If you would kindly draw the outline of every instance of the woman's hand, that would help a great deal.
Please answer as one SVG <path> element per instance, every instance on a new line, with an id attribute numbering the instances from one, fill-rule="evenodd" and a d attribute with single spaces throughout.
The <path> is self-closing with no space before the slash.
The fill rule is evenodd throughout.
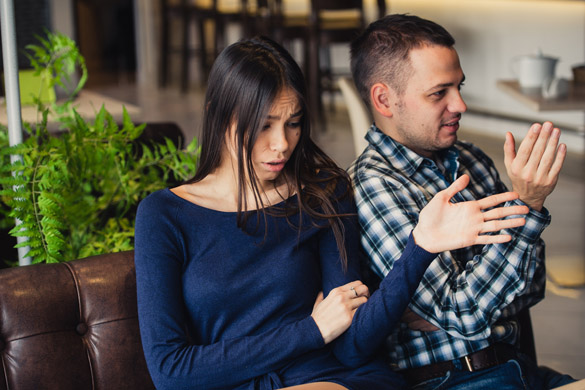
<path id="1" fill-rule="evenodd" d="M 326 345 L 342 334 L 351 324 L 354 315 L 357 308 L 367 301 L 369 297 L 369 288 L 360 281 L 355 281 L 333 289 L 325 299 L 323 299 L 323 292 L 319 293 L 311 315 L 318 327 Z"/>
<path id="2" fill-rule="evenodd" d="M 502 220 L 502 218 L 514 215 L 526 214 L 530 210 L 525 206 L 508 206 L 495 208 L 484 212 L 484 210 L 518 198 L 518 194 L 510 192 L 493 195 L 479 200 L 455 203 L 450 202 L 452 197 L 467 186 L 469 179 L 468 175 L 463 175 L 446 189 L 436 194 L 426 206 L 421 210 L 418 223 L 413 232 L 413 236 L 417 245 L 430 252 L 435 253 L 462 248 L 473 245 L 499 243 L 510 241 L 511 236 L 507 234 L 488 235 L 484 233 L 494 232 L 504 229 L 522 226 L 525 222 L 524 218 L 514 218 Z"/>

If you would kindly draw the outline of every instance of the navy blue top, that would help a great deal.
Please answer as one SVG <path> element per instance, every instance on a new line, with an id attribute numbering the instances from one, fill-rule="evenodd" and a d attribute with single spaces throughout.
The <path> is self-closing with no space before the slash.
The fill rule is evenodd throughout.
<path id="1" fill-rule="evenodd" d="M 305 214 L 300 232 L 289 224 L 298 222 L 298 218 L 267 217 L 267 236 L 263 219 L 250 218 L 247 233 L 236 226 L 237 213 L 212 210 L 191 203 L 166 189 L 151 194 L 140 203 L 136 219 L 135 254 L 139 321 L 143 347 L 150 374 L 157 389 L 272 389 L 317 381 L 331 381 L 355 390 L 404 388 L 405 384 L 383 361 L 372 358 L 404 311 L 425 270 L 435 256 L 416 246 L 411 236 L 402 261 L 397 261 L 393 270 L 367 302 L 357 310 L 350 328 L 332 343 L 325 345 L 319 330 L 311 315 L 316 297 L 321 290 L 326 294 L 337 286 L 360 279 L 358 254 L 359 244 L 356 218 L 344 218 L 348 265 L 344 273 L 332 230 L 315 227 Z M 353 201 L 338 203 L 339 212 L 355 212 Z"/>

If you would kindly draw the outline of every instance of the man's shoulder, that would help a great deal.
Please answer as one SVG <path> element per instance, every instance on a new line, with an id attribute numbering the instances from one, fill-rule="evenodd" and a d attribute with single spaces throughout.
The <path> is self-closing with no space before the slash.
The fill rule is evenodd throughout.
<path id="1" fill-rule="evenodd" d="M 378 150 L 371 146 L 368 146 L 356 159 L 350 166 L 348 172 L 351 178 L 354 183 L 362 180 L 366 180 L 370 178 L 382 178 L 389 179 L 401 175 L 400 170 L 397 169 L 388 158 L 380 154 Z"/>

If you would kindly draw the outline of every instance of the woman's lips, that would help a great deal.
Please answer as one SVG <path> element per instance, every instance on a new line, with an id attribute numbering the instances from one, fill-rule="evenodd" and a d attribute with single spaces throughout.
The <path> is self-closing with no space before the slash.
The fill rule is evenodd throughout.
<path id="1" fill-rule="evenodd" d="M 275 160 L 277 161 L 273 161 L 265 163 L 264 164 L 267 168 L 268 170 L 273 172 L 277 172 L 281 171 L 284 167 L 286 163 L 286 160 Z"/>

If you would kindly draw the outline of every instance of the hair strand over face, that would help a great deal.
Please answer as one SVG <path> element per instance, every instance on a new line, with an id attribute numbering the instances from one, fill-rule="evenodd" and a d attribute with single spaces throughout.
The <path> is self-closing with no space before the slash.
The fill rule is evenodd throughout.
<path id="1" fill-rule="evenodd" d="M 291 215 L 299 215 L 297 224 L 300 234 L 303 212 L 315 220 L 314 226 L 329 227 L 333 230 L 343 264 L 346 264 L 343 224 L 341 220 L 344 215 L 337 214 L 335 204 L 342 197 L 351 196 L 350 180 L 346 172 L 338 167 L 310 138 L 310 123 L 306 101 L 306 85 L 300 68 L 288 52 L 274 41 L 264 37 L 255 37 L 234 43 L 221 52 L 214 64 L 210 73 L 205 100 L 200 162 L 196 175 L 186 183 L 198 182 L 214 171 L 220 165 L 226 140 L 235 124 L 235 146 L 237 150 L 238 194 L 238 225 L 246 230 L 249 215 L 255 213 L 258 223 L 262 217 L 266 221 L 267 213 L 286 216 L 292 225 Z M 261 188 L 251 160 L 254 144 L 279 93 L 288 88 L 296 94 L 301 110 L 301 134 L 296 147 L 281 174 L 288 186 L 290 194 L 297 194 L 296 202 L 285 201 L 284 208 L 271 207 L 265 208 L 262 199 Z M 246 195 L 248 187 L 252 189 L 256 210 L 248 211 Z M 346 189 L 343 194 L 335 194 L 337 186 L 341 181 Z"/>

